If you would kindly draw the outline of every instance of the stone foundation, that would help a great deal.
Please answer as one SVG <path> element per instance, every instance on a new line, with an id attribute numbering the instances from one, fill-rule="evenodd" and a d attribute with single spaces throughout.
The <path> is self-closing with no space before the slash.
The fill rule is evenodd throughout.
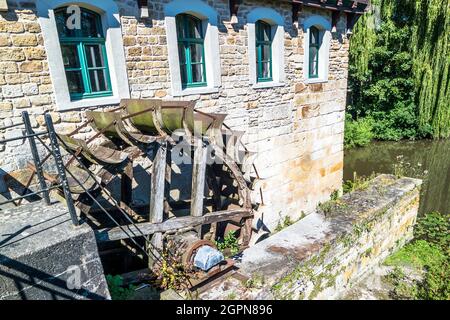
<path id="1" fill-rule="evenodd" d="M 88 225 L 73 226 L 66 208 L 61 204 L 46 206 L 41 202 L 2 211 L 0 215 L 0 300 L 39 300 L 82 299 L 110 299 L 109 293 L 101 262 L 98 254 L 96 241 L 92 230 Z"/>
<path id="2" fill-rule="evenodd" d="M 239 272 L 249 278 L 248 282 L 231 278 L 201 295 L 202 299 L 268 299 L 335 299 L 340 297 L 364 275 L 369 273 L 391 253 L 403 245 L 412 238 L 412 232 L 418 211 L 421 180 L 406 178 L 397 179 L 389 175 L 382 175 L 374 179 L 366 190 L 357 191 L 320 206 L 322 209 L 310 215 L 261 242 L 244 251 L 242 259 L 238 264 Z"/>

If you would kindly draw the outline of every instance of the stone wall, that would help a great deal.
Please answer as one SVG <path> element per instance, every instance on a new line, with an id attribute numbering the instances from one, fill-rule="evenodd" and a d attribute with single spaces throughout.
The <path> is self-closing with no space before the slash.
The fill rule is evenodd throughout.
<path id="1" fill-rule="evenodd" d="M 344 113 L 347 82 L 348 50 L 349 41 L 345 35 L 346 17 L 342 15 L 333 34 L 330 47 L 329 81 L 310 85 L 304 82 L 303 70 L 304 40 L 302 22 L 313 14 L 321 15 L 331 21 L 331 11 L 305 8 L 300 14 L 298 27 L 292 23 L 292 13 L 290 4 L 271 0 L 245 0 L 239 9 L 237 24 L 230 24 L 228 1 L 205 1 L 218 12 L 219 18 L 219 34 L 221 69 L 221 86 L 218 93 L 186 96 L 182 98 L 198 100 L 198 108 L 204 111 L 227 113 L 226 124 L 233 129 L 245 131 L 244 142 L 250 150 L 257 152 L 256 166 L 263 181 L 261 187 L 264 202 L 258 213 L 264 217 L 264 223 L 270 227 L 275 226 L 279 218 L 288 215 L 295 219 L 303 213 L 310 213 L 318 202 L 327 200 L 333 191 L 340 188 L 342 177 Z M 80 111 L 58 112 L 51 83 L 42 36 L 36 14 L 36 8 L 32 1 L 9 1 L 10 11 L 0 14 L 0 83 L 2 87 L 0 95 L 0 126 L 20 121 L 20 111 L 29 110 L 34 128 L 42 129 L 44 112 L 51 111 L 58 131 L 71 132 L 84 116 Z M 149 0 L 150 17 L 146 19 L 137 18 L 136 0 L 117 0 L 121 15 L 121 22 L 131 98 L 171 98 L 170 75 L 167 56 L 167 42 L 163 10 L 168 0 Z M 246 17 L 250 10 L 257 7 L 271 7 L 281 14 L 285 22 L 285 67 L 286 79 L 284 85 L 270 88 L 256 89 L 249 84 L 248 48 Z M 0 174 L 21 168 L 29 155 L 28 146 L 19 141 L 0 146 Z M 0 133 L 0 138 L 18 135 L 18 128 Z M 82 138 L 91 133 L 83 129 L 78 136 Z"/>
<path id="2" fill-rule="evenodd" d="M 381 175 L 374 179 L 366 189 L 347 194 L 341 198 L 321 205 L 319 210 L 248 249 L 243 252 L 242 261 L 237 264 L 239 268 L 238 272 L 249 280 L 244 280 L 231 277 L 215 287 L 201 295 L 202 299 L 269 299 L 339 299 L 363 276 L 369 273 L 390 254 L 412 239 L 412 234 L 418 211 L 421 180 L 406 178 L 399 178 L 389 175 Z"/>

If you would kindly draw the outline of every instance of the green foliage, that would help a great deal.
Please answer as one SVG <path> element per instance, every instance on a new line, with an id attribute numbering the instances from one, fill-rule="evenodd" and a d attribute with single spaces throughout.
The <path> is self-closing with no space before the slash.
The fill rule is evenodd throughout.
<path id="1" fill-rule="evenodd" d="M 421 138 L 430 136 L 439 137 L 450 137 L 450 109 L 449 70 L 450 66 L 449 51 L 450 15 L 448 1 L 432 0 L 427 1 L 417 0 L 373 0 L 373 10 L 358 21 L 350 45 L 349 86 L 351 92 L 349 96 L 350 104 L 347 109 L 353 119 L 370 118 L 372 123 L 372 133 L 376 139 L 393 140 Z"/>
<path id="2" fill-rule="evenodd" d="M 422 239 L 430 243 L 434 244 L 438 246 L 443 250 L 449 250 L 450 246 L 450 215 L 444 215 L 437 212 L 432 212 L 418 219 L 417 225 L 414 231 L 415 239 Z"/>
<path id="3" fill-rule="evenodd" d="M 349 80 L 352 91 L 350 99 L 353 103 L 347 108 L 352 119 L 357 119 L 354 124 L 346 127 L 354 132 L 348 133 L 349 137 L 362 137 L 362 145 L 368 144 L 372 138 L 384 140 L 399 140 L 403 138 L 414 138 L 418 136 L 418 123 L 416 111 L 414 88 L 414 78 L 412 70 L 412 58 L 408 46 L 405 45 L 412 35 L 409 26 L 400 26 L 393 21 L 389 20 L 382 23 L 376 33 L 375 47 L 368 54 L 367 69 L 359 73 L 358 67 L 353 65 L 349 67 Z M 358 144 L 350 145 L 350 138 L 346 138 L 347 145 L 351 147 Z M 346 123 L 353 124 L 348 119 Z"/>
<path id="4" fill-rule="evenodd" d="M 346 148 L 361 147 L 368 145 L 374 137 L 373 130 L 373 122 L 371 118 L 361 118 L 357 120 L 353 120 L 351 116 L 347 114 L 345 123 L 344 140 L 344 144 Z"/>
<path id="5" fill-rule="evenodd" d="M 450 300 L 450 263 L 449 240 L 449 217 L 438 213 L 432 212 L 419 219 L 414 231 L 415 237 L 413 241 L 386 259 L 385 265 L 395 266 L 394 271 L 388 276 L 388 280 L 394 285 L 393 298 L 404 299 Z M 404 273 L 400 267 L 411 267 L 420 272 L 424 272 L 422 280 L 410 280 Z"/>
<path id="6" fill-rule="evenodd" d="M 276 232 L 278 232 L 291 225 L 295 222 L 291 220 L 290 216 L 285 216 L 283 220 L 284 221 L 279 221 L 275 229 L 273 230 Z"/>
<path id="7" fill-rule="evenodd" d="M 427 267 L 438 266 L 443 264 L 446 258 L 440 247 L 428 242 L 424 240 L 417 240 L 407 245 L 390 256 L 385 260 L 385 264 L 391 266 L 411 266 L 417 269 L 421 270 Z"/>
<path id="8" fill-rule="evenodd" d="M 160 286 L 164 289 L 182 289 L 186 288 L 189 284 L 189 277 L 188 273 L 185 269 L 181 261 L 178 257 L 175 257 L 170 254 L 165 252 L 162 256 L 161 267 L 156 272 L 160 281 Z"/>
<path id="9" fill-rule="evenodd" d="M 231 256 L 232 256 L 236 255 L 239 251 L 240 250 L 238 242 L 238 240 L 235 235 L 235 231 L 231 231 L 226 234 L 224 238 L 216 242 L 217 249 L 226 254 L 228 250 Z"/>
<path id="10" fill-rule="evenodd" d="M 106 278 L 110 293 L 112 300 L 126 300 L 130 298 L 133 294 L 136 288 L 132 285 L 127 286 L 129 287 L 124 287 L 123 284 L 123 280 L 122 276 L 118 275 L 112 276 L 114 275 L 106 275 Z"/>
<path id="11" fill-rule="evenodd" d="M 408 278 L 401 268 L 395 267 L 393 271 L 387 275 L 386 280 L 393 286 L 393 290 L 390 294 L 391 298 L 398 300 L 411 300 L 416 299 L 418 293 L 418 289 L 414 282 L 409 281 Z"/>
<path id="12" fill-rule="evenodd" d="M 356 191 L 363 190 L 367 189 L 370 184 L 370 181 L 375 178 L 375 173 L 374 173 L 367 177 L 365 176 L 358 176 L 356 172 L 354 172 L 353 175 L 353 180 L 348 180 L 343 183 L 343 192 L 344 194 Z"/>

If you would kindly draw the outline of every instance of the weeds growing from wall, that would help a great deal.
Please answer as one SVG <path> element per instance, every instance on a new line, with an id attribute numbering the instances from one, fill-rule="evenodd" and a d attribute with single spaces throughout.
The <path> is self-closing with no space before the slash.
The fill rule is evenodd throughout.
<path id="1" fill-rule="evenodd" d="M 396 268 L 385 278 L 394 286 L 391 295 L 393 299 L 399 299 L 450 300 L 450 216 L 441 214 L 436 212 L 432 212 L 419 219 L 414 231 L 414 240 L 401 249 L 396 252 L 386 259 L 385 264 Z M 407 273 L 408 268 L 422 275 L 419 279 L 412 279 Z"/>

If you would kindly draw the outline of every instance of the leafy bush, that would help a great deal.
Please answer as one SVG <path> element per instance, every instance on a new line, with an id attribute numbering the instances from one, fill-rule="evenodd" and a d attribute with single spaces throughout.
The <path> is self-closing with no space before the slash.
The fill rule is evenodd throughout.
<path id="1" fill-rule="evenodd" d="M 235 235 L 235 231 L 231 231 L 227 233 L 223 239 L 219 239 L 219 241 L 216 241 L 216 245 L 218 250 L 222 252 L 229 251 L 231 256 L 235 255 L 239 252 L 240 248 L 239 247 L 238 240 Z"/>
<path id="2" fill-rule="evenodd" d="M 386 259 L 385 265 L 395 266 L 394 271 L 388 276 L 388 280 L 394 285 L 393 297 L 399 299 L 450 300 L 450 263 L 449 240 L 449 217 L 436 212 L 432 212 L 419 219 L 414 231 L 415 237 L 413 241 Z M 411 281 L 400 269 L 405 266 L 412 267 L 420 272 L 424 272 L 423 279 Z"/>
<path id="3" fill-rule="evenodd" d="M 421 270 L 425 268 L 428 268 L 441 265 L 445 262 L 446 258 L 440 247 L 428 242 L 424 240 L 417 240 L 407 245 L 398 251 L 387 258 L 385 262 L 386 265 L 395 266 L 411 266 L 417 269 Z"/>
<path id="4" fill-rule="evenodd" d="M 351 116 L 347 115 L 345 123 L 344 143 L 347 148 L 360 147 L 368 145 L 374 137 L 373 131 L 373 126 L 371 118 L 363 118 L 356 120 L 352 120 Z"/>
<path id="5" fill-rule="evenodd" d="M 448 259 L 441 265 L 434 265 L 426 268 L 427 271 L 423 280 L 418 287 L 417 298 L 427 300 L 450 300 L 450 265 Z"/>
<path id="6" fill-rule="evenodd" d="M 123 280 L 122 276 L 118 275 L 112 276 L 114 275 L 106 275 L 106 278 L 110 293 L 112 300 L 126 300 L 130 298 L 133 294 L 136 288 L 132 285 L 131 285 L 127 287 L 123 287 Z"/>
<path id="7" fill-rule="evenodd" d="M 437 212 L 432 212 L 418 219 L 417 225 L 414 231 L 415 238 L 424 240 L 430 243 L 435 244 L 439 246 L 444 250 L 449 250 L 450 246 L 450 215 L 444 215 Z"/>

